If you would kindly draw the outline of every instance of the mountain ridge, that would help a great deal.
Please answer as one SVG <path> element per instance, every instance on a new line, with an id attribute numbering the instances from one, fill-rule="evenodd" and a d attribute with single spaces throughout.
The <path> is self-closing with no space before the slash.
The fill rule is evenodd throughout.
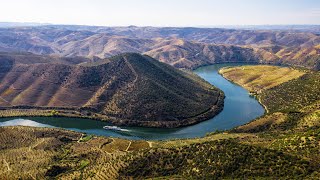
<path id="1" fill-rule="evenodd" d="M 246 61 L 246 59 L 253 59 L 257 63 L 290 64 L 288 65 L 303 66 L 313 69 L 320 69 L 319 60 L 320 54 L 319 49 L 320 39 L 319 35 L 310 32 L 306 32 L 266 30 L 244 30 L 209 28 L 166 28 L 144 27 L 99 27 L 95 28 L 83 26 L 79 26 L 72 28 L 65 28 L 69 26 L 44 26 L 42 27 L 8 28 L 0 28 L 0 51 L 25 51 L 40 54 L 63 56 L 73 57 L 74 56 L 84 56 L 91 59 L 95 57 L 104 58 L 127 52 L 131 52 L 147 54 L 158 60 L 160 56 L 162 61 L 177 67 L 188 68 L 195 68 L 203 65 L 217 63 L 217 58 L 222 62 L 231 61 L 230 58 L 236 59 L 236 61 Z"/>

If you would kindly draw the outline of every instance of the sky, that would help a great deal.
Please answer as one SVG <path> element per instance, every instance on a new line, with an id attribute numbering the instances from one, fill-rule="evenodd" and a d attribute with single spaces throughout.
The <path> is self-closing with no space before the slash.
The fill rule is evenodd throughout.
<path id="1" fill-rule="evenodd" d="M 277 25 L 300 24 L 320 24 L 320 0 L 0 0 L 0 22 L 33 22 L 59 24 L 96 25 L 107 26 L 126 26 L 130 25 L 143 26 L 209 26 L 232 25 Z"/>

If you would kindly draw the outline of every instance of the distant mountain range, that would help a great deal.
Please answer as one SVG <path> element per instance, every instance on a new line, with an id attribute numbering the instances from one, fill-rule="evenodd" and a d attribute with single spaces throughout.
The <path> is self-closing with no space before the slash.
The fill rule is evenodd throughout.
<path id="1" fill-rule="evenodd" d="M 121 53 L 130 52 L 141 53 L 149 55 L 161 61 L 180 68 L 195 68 L 202 65 L 226 62 L 252 62 L 278 64 L 287 64 L 301 66 L 314 69 L 319 69 L 319 51 L 320 37 L 318 34 L 306 31 L 292 30 L 255 30 L 233 29 L 209 28 L 174 28 L 140 27 L 133 26 L 125 27 L 104 27 L 82 26 L 65 26 L 52 25 L 48 26 L 5 28 L 0 29 L 0 51 L 11 52 L 31 52 L 36 54 L 53 55 L 67 57 L 82 56 L 93 59 L 96 57 L 103 58 L 110 57 Z"/>
<path id="2" fill-rule="evenodd" d="M 134 26 L 122 27 L 65 26 L 50 25 L 28 27 L 0 28 L 0 96 L 0 107 L 9 108 L 47 108 L 68 110 L 78 112 L 88 112 L 90 118 L 105 119 L 111 120 L 114 124 L 162 127 L 177 127 L 193 124 L 210 118 L 217 114 L 222 109 L 224 96 L 220 91 L 189 72 L 181 71 L 175 68 L 193 69 L 200 66 L 218 63 L 239 62 L 300 66 L 320 70 L 320 36 L 315 33 L 305 31 L 279 30 L 257 30 L 206 28 L 180 28 L 138 27 Z"/>

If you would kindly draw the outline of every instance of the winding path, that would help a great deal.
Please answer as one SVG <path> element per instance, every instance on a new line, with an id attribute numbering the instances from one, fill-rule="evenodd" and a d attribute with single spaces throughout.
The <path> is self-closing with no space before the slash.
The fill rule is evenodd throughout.
<path id="1" fill-rule="evenodd" d="M 135 79 L 132 81 L 133 87 L 134 85 L 138 79 L 139 77 L 139 76 L 131 64 L 125 56 L 124 58 L 125 62 L 128 66 L 132 72 L 135 76 Z"/>

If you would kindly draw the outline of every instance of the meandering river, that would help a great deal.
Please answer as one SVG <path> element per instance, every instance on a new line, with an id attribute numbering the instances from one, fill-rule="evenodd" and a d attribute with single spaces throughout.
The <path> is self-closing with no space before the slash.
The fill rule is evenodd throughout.
<path id="1" fill-rule="evenodd" d="M 194 72 L 207 81 L 222 90 L 226 95 L 223 111 L 212 119 L 190 126 L 181 128 L 169 129 L 153 128 L 131 127 L 122 127 L 130 131 L 126 132 L 122 132 L 102 129 L 102 127 L 106 125 L 110 125 L 109 123 L 98 121 L 85 119 L 75 118 L 51 117 L 34 117 L 12 118 L 0 118 L 0 126 L 5 126 L 20 125 L 42 127 L 56 127 L 103 136 L 110 136 L 131 139 L 138 139 L 161 140 L 179 138 L 191 138 L 204 136 L 208 133 L 218 130 L 227 130 L 246 123 L 264 114 L 264 109 L 255 98 L 250 96 L 247 90 L 223 78 L 218 72 L 219 69 L 226 66 L 237 66 L 242 64 L 219 64 L 197 68 Z"/>

